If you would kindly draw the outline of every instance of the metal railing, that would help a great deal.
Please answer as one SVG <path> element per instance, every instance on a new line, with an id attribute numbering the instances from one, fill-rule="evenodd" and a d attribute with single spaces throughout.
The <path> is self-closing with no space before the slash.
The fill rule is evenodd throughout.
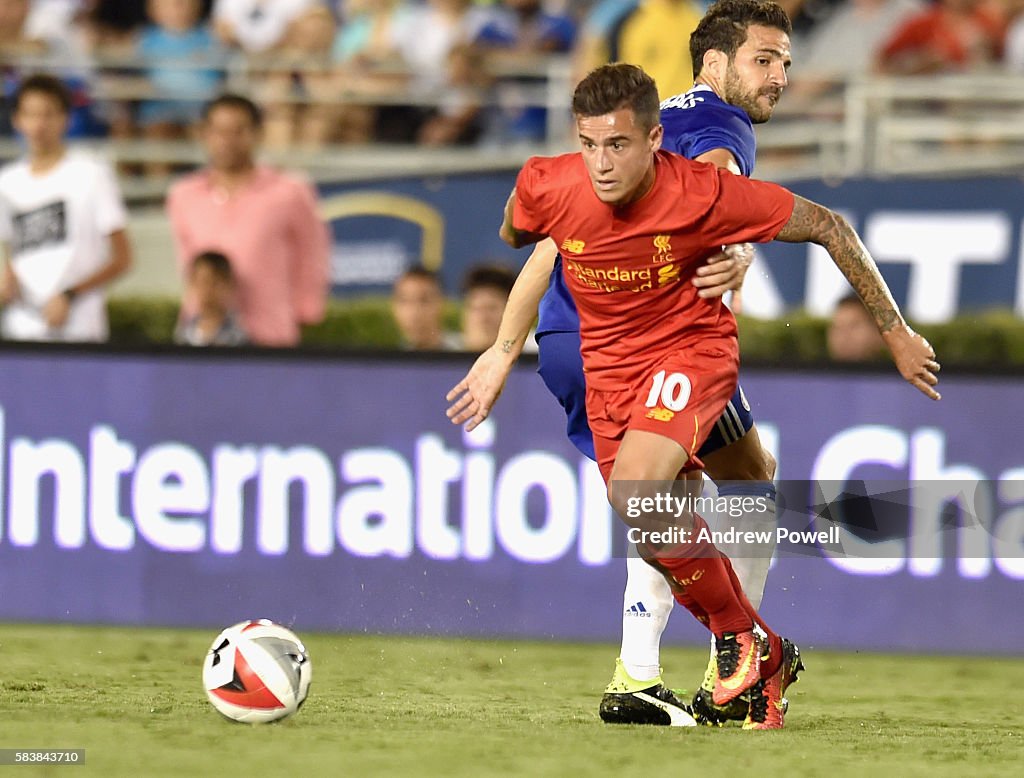
<path id="1" fill-rule="evenodd" d="M 758 126 L 759 157 L 758 176 L 775 180 L 861 176 L 999 174 L 1024 172 L 1024 76 L 994 73 L 966 75 L 891 78 L 875 77 L 835 84 L 816 98 L 801 98 L 797 87 L 784 97 L 772 122 Z M 402 175 L 423 175 L 517 168 L 529 155 L 557 153 L 573 147 L 571 119 L 568 109 L 572 71 L 565 56 L 524 60 L 495 59 L 487 65 L 495 84 L 516 82 L 515 90 L 491 89 L 481 102 L 485 111 L 537 106 L 547 108 L 546 139 L 540 143 L 509 146 L 491 142 L 472 148 L 423 149 L 414 146 L 332 145 L 316 149 L 267 149 L 266 158 L 277 164 L 299 168 L 322 180 L 353 180 Z M 148 64 L 124 58 L 69 62 L 21 58 L 17 64 L 22 70 L 67 70 L 86 75 L 94 100 L 124 103 L 150 99 L 195 100 L 200 94 L 160 94 L 146 76 Z M 399 78 L 409 73 L 393 67 L 379 72 L 399 77 L 396 85 L 384 90 L 346 89 L 343 71 L 338 71 L 338 88 L 315 94 L 274 93 L 275 103 L 326 104 L 439 106 L 445 98 L 444 92 L 424 92 Z M 201 164 L 202 154 L 194 141 L 163 142 L 122 140 L 95 143 L 118 163 L 160 162 L 186 166 Z M 260 97 L 262 79 L 273 73 L 290 73 L 303 66 L 321 74 L 330 70 L 326 62 L 236 59 L 219 63 L 226 87 Z M 162 194 L 166 180 L 129 182 L 128 196 L 152 199 Z M 14 139 L 0 139 L 0 159 L 14 156 L 19 149 Z M 211 62 L 167 63 L 170 69 L 215 67 Z"/>

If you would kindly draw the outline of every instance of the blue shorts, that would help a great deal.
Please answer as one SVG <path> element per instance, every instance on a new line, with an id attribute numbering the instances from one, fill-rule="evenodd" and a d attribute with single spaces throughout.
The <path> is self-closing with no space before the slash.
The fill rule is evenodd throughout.
<path id="1" fill-rule="evenodd" d="M 596 459 L 593 440 L 586 413 L 586 389 L 580 347 L 579 331 L 550 331 L 537 334 L 539 353 L 539 372 L 546 385 L 565 410 L 567 418 L 567 435 L 575 447 L 589 459 Z M 696 455 L 702 458 L 737 441 L 749 431 L 754 422 L 749 405 L 739 385 L 714 428 Z"/>

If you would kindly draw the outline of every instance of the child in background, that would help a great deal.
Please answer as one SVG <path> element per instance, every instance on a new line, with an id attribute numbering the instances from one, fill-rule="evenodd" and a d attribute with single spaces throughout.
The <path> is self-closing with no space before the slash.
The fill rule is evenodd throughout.
<path id="1" fill-rule="evenodd" d="M 182 345 L 201 346 L 236 346 L 248 343 L 248 337 L 238 322 L 235 312 L 237 288 L 230 262 L 225 255 L 217 252 L 205 252 L 196 256 L 190 267 L 187 282 L 190 288 L 190 296 L 196 301 L 197 314 L 180 323 L 175 334 L 175 342 Z"/>

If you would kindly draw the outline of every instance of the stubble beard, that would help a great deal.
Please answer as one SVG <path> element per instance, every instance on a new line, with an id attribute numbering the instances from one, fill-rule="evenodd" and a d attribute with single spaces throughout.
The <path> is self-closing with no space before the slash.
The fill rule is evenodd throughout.
<path id="1" fill-rule="evenodd" d="M 727 71 L 725 85 L 725 100 L 730 104 L 740 108 L 747 114 L 753 124 L 767 123 L 772 117 L 774 105 L 770 105 L 766 108 L 758 102 L 760 97 L 770 94 L 758 89 L 749 89 L 745 87 L 739 75 L 731 64 Z"/>

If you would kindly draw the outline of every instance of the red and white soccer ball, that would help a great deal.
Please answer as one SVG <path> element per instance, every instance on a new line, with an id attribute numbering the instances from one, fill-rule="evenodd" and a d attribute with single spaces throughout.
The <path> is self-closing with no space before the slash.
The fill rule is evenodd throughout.
<path id="1" fill-rule="evenodd" d="M 208 698 L 217 711 L 233 721 L 248 723 L 266 723 L 280 720 L 296 712 L 306 699 L 312 676 L 312 666 L 304 645 L 292 631 L 268 620 L 254 620 L 239 623 L 222 631 L 214 641 L 203 664 L 203 680 Z"/>

